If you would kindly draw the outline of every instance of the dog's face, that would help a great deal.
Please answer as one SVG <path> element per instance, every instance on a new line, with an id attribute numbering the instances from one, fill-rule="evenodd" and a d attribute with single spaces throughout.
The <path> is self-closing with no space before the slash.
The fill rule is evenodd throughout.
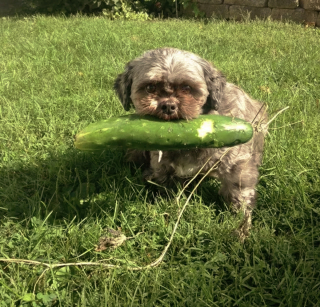
<path id="1" fill-rule="evenodd" d="M 150 79 L 142 81 L 134 79 L 131 91 L 131 99 L 136 109 L 136 112 L 140 114 L 149 114 L 166 120 L 182 118 L 189 119 L 197 117 L 201 112 L 202 107 L 205 103 L 208 92 L 205 85 L 201 82 L 197 82 L 186 75 L 181 77 L 175 76 L 176 67 L 173 67 L 172 73 L 163 73 L 153 76 L 152 67 L 146 77 L 150 76 Z"/>
<path id="2" fill-rule="evenodd" d="M 163 48 L 146 52 L 143 56 L 129 62 L 126 66 L 125 72 L 119 75 L 115 83 L 115 89 L 125 109 L 129 110 L 131 104 L 133 104 L 137 113 L 142 115 L 149 114 L 166 120 L 177 119 L 190 119 L 195 118 L 205 110 L 217 109 L 223 88 L 225 84 L 225 79 L 218 70 L 206 61 L 191 53 L 171 48 Z"/>

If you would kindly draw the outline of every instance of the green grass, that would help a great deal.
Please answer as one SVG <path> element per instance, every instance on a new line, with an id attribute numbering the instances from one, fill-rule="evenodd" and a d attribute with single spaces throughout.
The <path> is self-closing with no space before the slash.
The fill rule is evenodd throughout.
<path id="1" fill-rule="evenodd" d="M 188 21 L 114 22 L 101 18 L 64 18 L 36 17 L 25 19 L 1 19 L 0 27 L 0 258 L 19 258 L 53 263 L 99 261 L 123 265 L 122 269 L 111 270 L 94 267 L 71 267 L 50 270 L 39 280 L 44 267 L 0 262 L 0 306 L 263 306 L 319 306 L 320 296 L 320 119 L 320 31 L 304 28 L 298 25 L 255 21 L 242 23 L 214 21 L 208 23 Z M 267 103 L 271 113 L 286 106 L 291 108 L 273 121 L 266 143 L 264 161 L 261 171 L 258 206 L 255 210 L 251 235 L 243 245 L 230 234 L 239 221 L 217 197 L 218 183 L 208 179 L 198 188 L 184 214 L 173 242 L 162 264 L 157 268 L 139 272 L 126 270 L 127 265 L 147 265 L 159 256 L 169 238 L 179 210 L 186 200 L 186 194 L 178 206 L 173 191 L 161 197 L 143 183 L 138 169 L 131 168 L 125 163 L 123 151 L 112 151 L 97 155 L 78 152 L 73 147 L 73 135 L 91 122 L 125 113 L 112 89 L 114 79 L 128 61 L 146 50 L 164 46 L 171 46 L 192 51 L 213 62 L 233 82 L 239 85 L 253 97 Z M 120 228 L 128 236 L 142 232 L 138 237 L 127 241 L 117 249 L 95 252 L 95 246 L 107 227 Z"/>

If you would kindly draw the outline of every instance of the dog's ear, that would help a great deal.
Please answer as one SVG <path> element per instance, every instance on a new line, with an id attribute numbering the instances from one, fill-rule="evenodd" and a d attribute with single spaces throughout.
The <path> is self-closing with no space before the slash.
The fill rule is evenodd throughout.
<path id="1" fill-rule="evenodd" d="M 208 62 L 204 60 L 202 63 L 202 66 L 204 74 L 205 80 L 209 94 L 206 103 L 204 107 L 207 111 L 212 110 L 218 110 L 223 94 L 224 88 L 226 84 L 226 79 L 221 72 Z"/>
<path id="2" fill-rule="evenodd" d="M 131 95 L 131 89 L 133 76 L 132 70 L 133 66 L 128 63 L 126 66 L 125 71 L 121 74 L 119 74 L 114 83 L 114 89 L 116 92 L 123 106 L 126 111 L 129 111 L 132 101 L 130 97 Z"/>

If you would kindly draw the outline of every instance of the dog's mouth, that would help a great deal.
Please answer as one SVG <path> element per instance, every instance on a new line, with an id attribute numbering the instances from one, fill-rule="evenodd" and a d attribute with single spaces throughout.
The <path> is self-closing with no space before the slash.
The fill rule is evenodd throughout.
<path id="1" fill-rule="evenodd" d="M 197 115 L 199 114 L 191 114 L 184 112 L 178 108 L 173 111 L 164 111 L 163 109 L 159 108 L 158 108 L 154 110 L 148 110 L 148 112 L 142 112 L 139 114 L 150 115 L 151 115 L 163 120 L 169 121 L 174 120 L 191 120 L 199 116 Z"/>
<path id="2" fill-rule="evenodd" d="M 152 99 L 151 100 L 149 96 L 147 99 L 142 99 L 135 103 L 134 103 L 137 113 L 143 115 L 151 115 L 163 120 L 169 121 L 182 119 L 186 120 L 190 120 L 196 118 L 201 114 L 201 110 L 200 105 L 193 100 L 188 101 L 186 98 L 184 101 L 172 98 L 162 99 Z"/>
<path id="3" fill-rule="evenodd" d="M 161 114 L 157 114 L 157 117 L 164 120 L 168 121 L 173 120 L 183 119 L 184 118 L 180 117 L 179 116 L 177 113 L 173 114 L 169 114 L 159 113 Z"/>

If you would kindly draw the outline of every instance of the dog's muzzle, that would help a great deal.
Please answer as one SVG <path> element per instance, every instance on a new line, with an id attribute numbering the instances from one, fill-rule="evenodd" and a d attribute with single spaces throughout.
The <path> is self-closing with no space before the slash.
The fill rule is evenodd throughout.
<path id="1" fill-rule="evenodd" d="M 177 106 L 175 102 L 171 100 L 167 100 L 167 101 L 161 103 L 160 107 L 163 113 L 169 115 L 173 115 L 177 110 Z"/>

